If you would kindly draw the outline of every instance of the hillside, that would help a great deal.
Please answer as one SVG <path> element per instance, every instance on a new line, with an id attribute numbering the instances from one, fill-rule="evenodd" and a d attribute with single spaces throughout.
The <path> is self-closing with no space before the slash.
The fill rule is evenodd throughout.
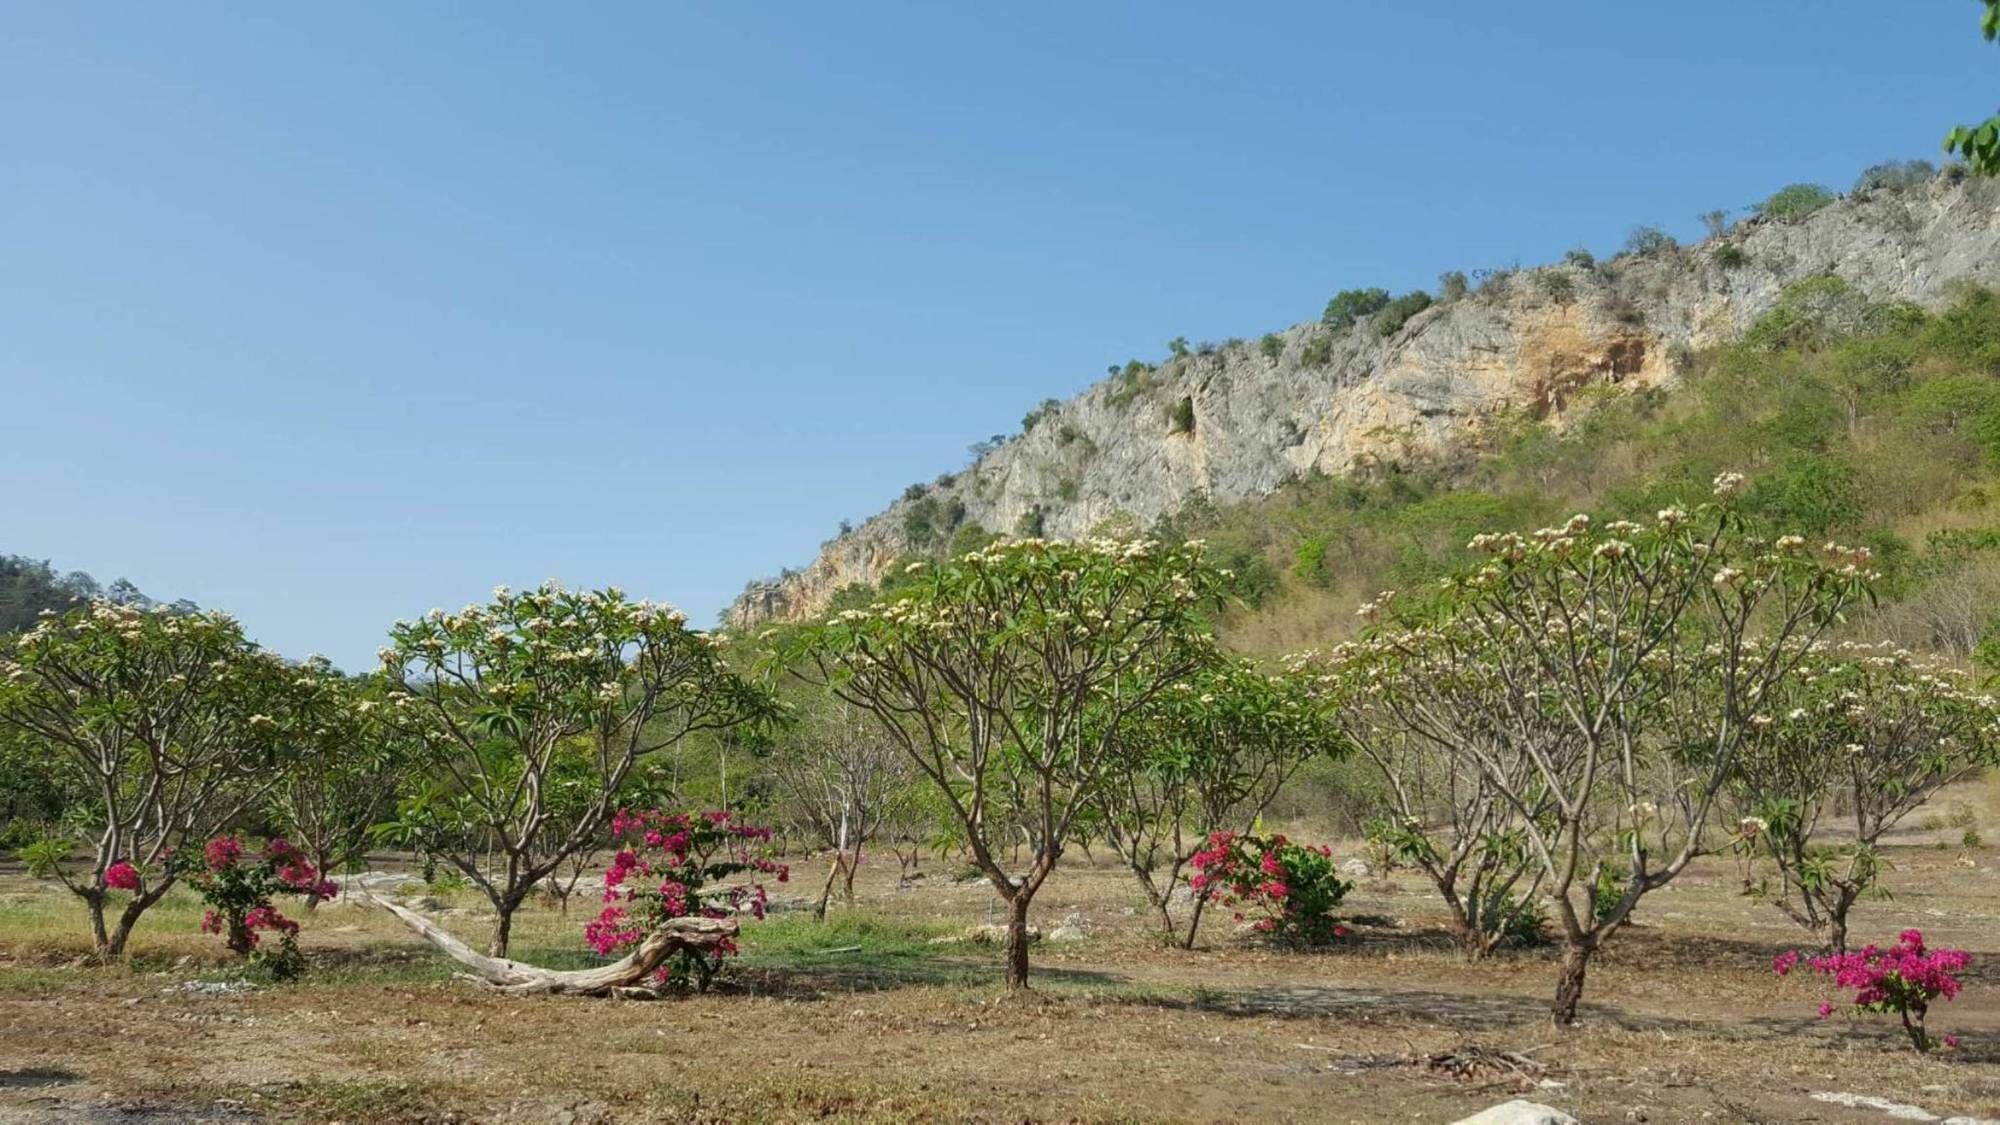
<path id="1" fill-rule="evenodd" d="M 1741 339 L 1792 295 L 1830 308 L 1794 308 L 1832 330 L 1864 329 L 1866 307 L 1907 301 L 1930 311 L 1946 307 L 1957 283 L 2000 284 L 2000 184 L 1945 175 L 1908 188 L 1860 191 L 1796 219 L 1754 218 L 1696 246 L 1658 245 L 1597 262 L 1582 254 L 1536 269 L 1488 271 L 1469 292 L 1448 292 L 1419 312 L 1393 306 L 1346 325 L 1310 322 L 1248 341 L 1185 348 L 1157 366 L 1135 361 L 1067 402 L 1047 402 L 1028 417 L 1023 433 L 988 447 L 970 468 L 909 489 L 882 512 L 827 542 L 808 566 L 750 585 L 724 616 L 733 627 L 811 616 L 849 587 L 873 585 L 912 554 L 935 554 L 1000 533 L 1073 537 L 1102 526 L 1149 526 L 1171 516 L 1188 525 L 1215 522 L 1208 515 L 1330 478 L 1378 481 L 1388 475 L 1427 474 L 1419 491 L 1448 488 L 1474 455 L 1535 433 L 1547 441 L 1584 425 L 1611 387 L 1620 399 L 1682 385 L 1709 351 Z"/>
<path id="2" fill-rule="evenodd" d="M 117 602 L 150 605 L 154 602 L 123 577 L 105 586 L 83 571 L 60 573 L 48 561 L 0 553 L 0 635 L 21 631 L 31 626 L 43 611 L 62 611 L 90 598 L 107 597 Z M 191 608 L 193 603 L 176 603 Z"/>

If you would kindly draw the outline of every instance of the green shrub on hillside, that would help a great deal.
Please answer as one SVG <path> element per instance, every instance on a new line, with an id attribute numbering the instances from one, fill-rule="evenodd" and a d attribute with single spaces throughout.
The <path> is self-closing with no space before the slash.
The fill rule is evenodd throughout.
<path id="1" fill-rule="evenodd" d="M 1351 327 L 1360 319 L 1378 312 L 1390 304 L 1390 293 L 1382 288 L 1344 290 L 1336 294 L 1328 303 L 1323 314 L 1322 323 L 1336 331 L 1343 331 Z"/>
<path id="2" fill-rule="evenodd" d="M 1658 227 L 1642 226 L 1634 229 L 1628 237 L 1625 246 L 1626 252 L 1641 255 L 1647 255 L 1675 249 L 1678 245 L 1677 241 Z"/>
<path id="3" fill-rule="evenodd" d="M 1786 186 L 1758 205 L 1758 213 L 1766 218 L 1787 221 L 1804 218 L 1834 202 L 1837 197 L 1831 190 L 1818 184 L 1800 183 Z"/>
<path id="4" fill-rule="evenodd" d="M 1384 306 L 1375 322 L 1376 332 L 1383 337 L 1391 337 L 1404 326 L 1409 319 L 1430 306 L 1432 302 L 1429 293 L 1419 290 L 1398 297 Z"/>

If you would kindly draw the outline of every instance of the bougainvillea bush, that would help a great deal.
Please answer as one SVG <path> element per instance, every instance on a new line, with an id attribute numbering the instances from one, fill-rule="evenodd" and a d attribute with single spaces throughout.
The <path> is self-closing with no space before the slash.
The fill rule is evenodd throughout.
<path id="1" fill-rule="evenodd" d="M 1195 893 L 1214 897 L 1221 905 L 1231 908 L 1238 922 L 1255 913 L 1254 930 L 1277 941 L 1299 945 L 1322 945 L 1347 936 L 1348 930 L 1335 915 L 1336 908 L 1353 885 L 1338 878 L 1329 848 L 1294 843 L 1281 834 L 1238 833 L 1225 830 L 1211 833 L 1207 848 L 1191 857 L 1195 873 L 1189 882 Z"/>
<path id="2" fill-rule="evenodd" d="M 1916 1049 L 1921 1053 L 1940 1045 L 1957 1047 L 1956 1036 L 1946 1035 L 1940 1040 L 1930 1037 L 1924 1024 L 1931 1001 L 1955 999 L 1962 986 L 1957 974 L 1965 971 L 1969 958 L 1964 950 L 1927 948 L 1920 930 L 1910 929 L 1900 933 L 1897 943 L 1886 949 L 1870 944 L 1864 950 L 1807 957 L 1794 950 L 1779 955 L 1773 962 L 1774 972 L 1784 977 L 1804 959 L 1813 971 L 1830 978 L 1840 990 L 1853 992 L 1849 1013 L 1897 1014 Z M 1820 1018 L 1828 1018 L 1840 1009 L 1830 1001 L 1819 1005 Z"/>
<path id="3" fill-rule="evenodd" d="M 338 885 L 323 877 L 301 850 L 281 838 L 273 838 L 254 857 L 238 837 L 231 835 L 211 838 L 199 854 L 175 853 L 168 866 L 194 888 L 208 907 L 200 931 L 224 936 L 229 948 L 239 956 L 251 959 L 280 980 L 295 977 L 304 971 L 304 959 L 295 942 L 300 926 L 277 909 L 273 899 L 285 895 L 329 899 L 338 893 Z M 276 949 L 264 947 L 259 931 L 277 934 Z"/>
<path id="4" fill-rule="evenodd" d="M 788 868 L 768 857 L 771 829 L 745 823 L 733 812 L 669 813 L 656 810 L 636 812 L 620 809 L 612 820 L 613 836 L 621 845 L 604 877 L 604 910 L 583 928 L 586 941 L 599 955 L 610 956 L 640 942 L 648 932 L 670 919 L 692 916 L 723 918 L 746 911 L 761 920 L 769 897 L 759 876 L 768 875 L 780 883 L 788 880 Z M 705 988 L 725 958 L 738 950 L 733 942 L 723 941 L 711 953 L 682 949 L 660 970 L 660 982 Z"/>

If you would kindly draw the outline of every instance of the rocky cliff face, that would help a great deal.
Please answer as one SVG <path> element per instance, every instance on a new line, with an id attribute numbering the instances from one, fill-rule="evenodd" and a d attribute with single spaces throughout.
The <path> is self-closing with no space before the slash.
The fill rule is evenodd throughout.
<path id="1" fill-rule="evenodd" d="M 1504 412 L 1528 411 L 1558 426 L 1579 391 L 1594 386 L 1642 387 L 1670 384 L 1692 350 L 1733 339 L 1774 306 L 1790 283 L 1831 273 L 1872 299 L 1940 304 L 1955 280 L 2000 286 L 2000 183 L 1940 178 L 1921 188 L 1857 194 L 1794 222 L 1751 220 L 1701 245 L 1616 258 L 1593 266 L 1562 264 L 1490 278 L 1471 294 L 1433 305 L 1385 336 L 1375 318 L 1338 332 L 1316 323 L 1297 325 L 1268 340 L 1203 348 L 1150 370 L 1111 377 L 1043 414 L 1029 430 L 829 542 L 808 567 L 750 585 L 724 616 L 734 628 L 811 616 L 847 585 L 877 582 L 897 560 L 914 552 L 937 551 L 959 527 L 1075 538 L 1112 519 L 1148 524 L 1200 494 L 1219 504 L 1259 497 L 1308 472 L 1345 473 L 1387 461 L 1413 462 L 1447 453 Z"/>

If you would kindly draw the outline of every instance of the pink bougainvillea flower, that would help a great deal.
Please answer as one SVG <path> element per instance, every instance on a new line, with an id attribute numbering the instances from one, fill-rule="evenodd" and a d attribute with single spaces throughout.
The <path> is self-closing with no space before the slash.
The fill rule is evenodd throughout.
<path id="1" fill-rule="evenodd" d="M 120 861 L 108 867 L 104 873 L 104 881 L 106 886 L 112 889 L 131 891 L 138 890 L 140 883 L 139 872 L 132 863 L 124 861 Z"/>
<path id="2" fill-rule="evenodd" d="M 232 836 L 218 836 L 208 842 L 204 849 L 204 858 L 210 870 L 219 872 L 235 864 L 242 854 L 243 848 L 241 841 Z"/>

